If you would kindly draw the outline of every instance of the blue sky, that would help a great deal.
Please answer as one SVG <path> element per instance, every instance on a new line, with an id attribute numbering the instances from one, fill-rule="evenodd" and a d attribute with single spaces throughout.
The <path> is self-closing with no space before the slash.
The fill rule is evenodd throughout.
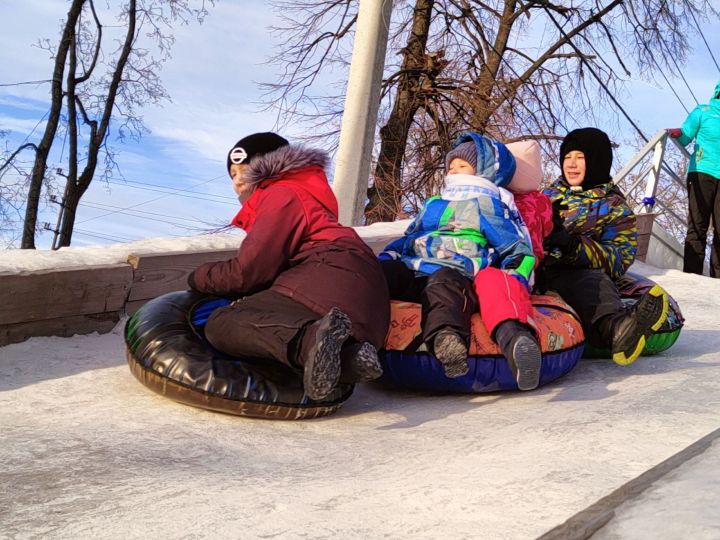
<path id="1" fill-rule="evenodd" d="M 144 109 L 143 115 L 150 132 L 139 143 L 117 144 L 118 158 L 126 182 L 118 178 L 108 184 L 94 182 L 80 206 L 73 243 L 77 246 L 136 240 L 154 236 L 187 235 L 226 224 L 238 209 L 225 170 L 225 152 L 237 139 L 250 132 L 273 129 L 274 114 L 262 111 L 258 82 L 274 80 L 274 67 L 265 64 L 278 38 L 270 33 L 267 26 L 278 22 L 275 13 L 263 3 L 246 0 L 219 0 L 203 24 L 177 27 L 172 57 L 163 70 L 162 79 L 173 101 Z M 47 52 L 32 46 L 42 37 L 57 37 L 68 3 L 58 0 L 0 1 L 0 84 L 46 79 L 53 66 Z M 626 93 L 620 96 L 622 103 L 648 136 L 661 128 L 680 125 L 687 114 L 669 88 L 633 77 Z M 0 87 L 0 129 L 11 130 L 10 144 L 22 141 L 48 111 L 47 85 Z M 702 41 L 696 36 L 684 75 L 700 101 L 707 100 L 720 75 Z M 720 60 L 720 34 L 706 22 L 703 28 L 716 57 Z M 696 103 L 681 80 L 671 81 L 688 109 Z M 40 220 L 55 224 L 57 207 L 43 209 Z M 49 247 L 53 233 L 43 232 L 37 237 L 37 247 Z M 630 127 L 623 126 L 625 136 L 632 138 Z M 34 134 L 42 133 L 41 121 Z M 286 136 L 300 135 L 289 130 Z"/>

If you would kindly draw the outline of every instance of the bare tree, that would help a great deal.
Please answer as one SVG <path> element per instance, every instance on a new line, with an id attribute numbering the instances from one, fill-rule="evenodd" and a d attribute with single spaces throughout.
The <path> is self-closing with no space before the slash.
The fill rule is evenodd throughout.
<path id="1" fill-rule="evenodd" d="M 100 178 L 108 178 L 117 167 L 114 150 L 107 144 L 113 126 L 113 136 L 121 140 L 127 136 L 139 138 L 145 130 L 140 113 L 141 107 L 170 98 L 159 79 L 160 66 L 168 59 L 173 42 L 172 25 L 177 22 L 186 23 L 194 19 L 201 21 L 207 12 L 204 0 L 130 0 L 118 3 L 121 36 L 116 27 L 109 37 L 93 0 L 72 0 L 59 42 L 55 45 L 46 39 L 40 45 L 54 56 L 54 66 L 50 86 L 50 109 L 42 138 L 38 143 L 29 142 L 8 153 L 0 166 L 0 176 L 12 170 L 21 176 L 23 172 L 18 166 L 18 156 L 25 151 L 34 151 L 35 157 L 31 171 L 27 176 L 27 191 L 21 248 L 34 249 L 40 199 L 44 188 L 48 188 L 53 175 L 48 173 L 51 151 L 61 132 L 67 137 L 68 160 L 59 226 L 57 247 L 70 245 L 78 204 L 100 169 Z"/>
<path id="2" fill-rule="evenodd" d="M 392 220 L 410 210 L 438 184 L 441 159 L 458 132 L 466 128 L 485 132 L 505 141 L 531 137 L 541 141 L 548 159 L 554 159 L 554 143 L 570 126 L 614 123 L 619 131 L 622 108 L 617 96 L 630 76 L 654 77 L 678 74 L 689 48 L 687 36 L 694 31 L 695 13 L 718 19 L 718 12 L 709 0 L 580 0 L 569 4 L 547 0 L 408 0 L 395 3 L 381 109 L 383 114 L 377 147 L 377 160 L 365 210 L 366 222 Z M 353 35 L 357 1 L 348 0 L 291 0 L 275 3 L 288 17 L 285 28 L 278 28 L 288 38 L 274 58 L 286 68 L 280 81 L 268 86 L 267 103 L 276 107 L 283 123 L 306 119 L 315 135 L 334 136 L 342 109 L 341 92 L 318 99 L 311 92 L 325 69 L 337 70 L 348 59 L 346 40 Z M 630 118 L 632 130 L 640 131 Z M 303 10 L 300 18 L 293 9 Z"/>

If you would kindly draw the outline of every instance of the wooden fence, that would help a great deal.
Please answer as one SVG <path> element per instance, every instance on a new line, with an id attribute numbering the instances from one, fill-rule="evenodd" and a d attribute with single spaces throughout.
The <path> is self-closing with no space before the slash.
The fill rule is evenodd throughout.
<path id="1" fill-rule="evenodd" d="M 125 263 L 88 267 L 13 273 L 0 273 L 0 346 L 20 342 L 34 336 L 69 336 L 94 332 L 105 333 L 110 331 L 125 314 L 132 314 L 148 300 L 169 292 L 186 289 L 187 275 L 201 263 L 225 260 L 235 255 L 236 249 L 160 254 L 132 253 Z M 396 236 L 372 237 L 368 243 L 375 252 L 379 251 Z"/>
<path id="2" fill-rule="evenodd" d="M 110 331 L 125 314 L 132 314 L 147 301 L 164 293 L 185 289 L 187 275 L 201 263 L 230 259 L 236 253 L 234 249 L 161 254 L 129 254 L 126 263 L 89 267 L 18 273 L 0 273 L 0 346 L 20 342 L 35 336 L 69 336 L 94 332 L 105 333 Z M 638 215 L 639 246 L 638 259 L 645 260 L 654 215 Z M 377 253 L 395 236 L 381 236 L 368 240 L 368 244 Z"/>

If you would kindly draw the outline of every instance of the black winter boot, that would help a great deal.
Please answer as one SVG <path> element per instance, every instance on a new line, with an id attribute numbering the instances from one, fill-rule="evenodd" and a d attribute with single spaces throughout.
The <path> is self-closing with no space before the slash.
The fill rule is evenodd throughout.
<path id="1" fill-rule="evenodd" d="M 433 348 L 436 358 L 442 363 L 445 375 L 450 378 L 454 378 L 462 376 L 468 373 L 469 367 L 467 360 L 468 352 L 468 347 L 466 343 L 458 334 L 448 329 L 444 329 L 439 331 L 433 340 Z"/>
<path id="2" fill-rule="evenodd" d="M 364 342 L 360 343 L 355 343 L 344 346 L 340 354 L 341 360 L 341 374 L 340 381 L 346 383 L 355 383 L 372 381 L 379 378 L 383 373 L 382 367 L 379 361 L 376 348 L 370 342 Z"/>
<path id="3" fill-rule="evenodd" d="M 302 341 L 302 360 L 304 372 L 303 379 L 304 389 L 307 396 L 314 400 L 321 400 L 330 394 L 339 382 L 341 370 L 341 361 L 340 356 L 341 348 L 351 331 L 351 322 L 347 315 L 337 308 L 332 308 L 325 316 L 308 327 Z"/>
<path id="4" fill-rule="evenodd" d="M 539 384 L 542 359 L 540 346 L 530 327 L 515 320 L 506 320 L 495 329 L 495 339 L 508 362 L 520 390 L 534 390 Z"/>
<path id="5" fill-rule="evenodd" d="M 655 285 L 644 294 L 627 312 L 616 318 L 613 325 L 612 344 L 612 358 L 617 364 L 628 365 L 635 361 L 644 349 L 648 337 L 660 328 L 667 318 L 668 310 L 668 295 L 659 285 Z"/>

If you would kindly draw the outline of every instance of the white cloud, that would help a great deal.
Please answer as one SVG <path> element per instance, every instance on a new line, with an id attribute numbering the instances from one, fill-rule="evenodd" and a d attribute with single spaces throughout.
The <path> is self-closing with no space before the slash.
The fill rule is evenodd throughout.
<path id="1" fill-rule="evenodd" d="M 40 121 L 37 119 L 27 119 L 19 118 L 0 113 L 0 129 L 9 130 L 18 135 L 22 135 L 23 137 L 34 130 L 35 134 L 41 133 L 45 125 L 45 121 Z"/>

